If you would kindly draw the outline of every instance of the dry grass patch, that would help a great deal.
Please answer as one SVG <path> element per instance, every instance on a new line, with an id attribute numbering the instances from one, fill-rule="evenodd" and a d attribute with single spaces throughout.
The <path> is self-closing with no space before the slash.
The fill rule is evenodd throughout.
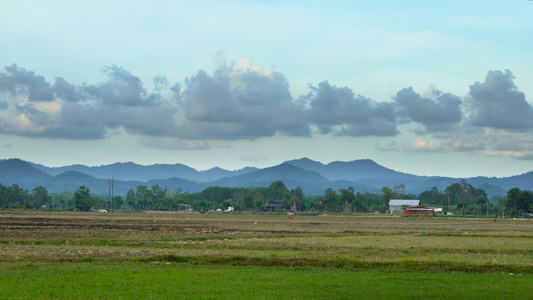
<path id="1" fill-rule="evenodd" d="M 156 257 L 186 257 L 189 261 L 197 263 L 233 263 L 259 265 L 292 265 L 368 267 L 402 266 L 423 269 L 424 265 L 443 270 L 447 269 L 493 271 L 503 268 L 517 268 L 525 272 L 533 273 L 533 222 L 521 221 L 511 219 L 467 218 L 406 218 L 387 216 L 295 215 L 291 220 L 285 215 L 253 214 L 207 214 L 164 212 L 150 213 L 114 213 L 110 214 L 69 212 L 5 211 L 0 213 L 0 261 L 6 262 L 30 260 L 55 261 L 82 261 L 86 260 L 123 261 Z"/>

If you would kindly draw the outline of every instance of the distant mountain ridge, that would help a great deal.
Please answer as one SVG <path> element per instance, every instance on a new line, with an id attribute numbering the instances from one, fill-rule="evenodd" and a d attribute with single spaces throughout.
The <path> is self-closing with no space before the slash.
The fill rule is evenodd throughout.
<path id="1" fill-rule="evenodd" d="M 191 192 L 198 192 L 210 186 L 241 187 L 250 187 L 267 186 L 275 180 L 282 180 L 289 189 L 300 186 L 306 194 L 321 195 L 328 188 L 336 189 L 352 187 L 359 192 L 380 193 L 382 186 L 392 187 L 398 184 L 404 184 L 407 192 L 417 195 L 423 191 L 436 187 L 442 189 L 463 179 L 474 186 L 483 188 L 489 196 L 504 196 L 508 190 L 514 187 L 533 191 L 533 172 L 504 178 L 488 177 L 456 178 L 433 176 L 419 176 L 400 172 L 384 167 L 369 159 L 357 160 L 346 162 L 337 161 L 325 164 L 305 158 L 285 162 L 279 165 L 261 169 L 249 167 L 233 171 L 226 170 L 216 167 L 202 172 L 182 164 L 158 164 L 146 166 L 131 163 L 117 163 L 95 167 L 76 165 L 57 167 L 49 167 L 17 159 L 8 159 L 0 160 L 0 184 L 7 185 L 18 184 L 22 187 L 30 189 L 39 185 L 46 186 L 51 193 L 71 191 L 82 185 L 89 186 L 96 194 L 106 194 L 108 190 L 108 180 L 111 175 L 115 177 L 115 190 L 117 194 L 124 194 L 130 189 L 142 184 L 150 186 L 156 184 L 170 188 Z"/>
<path id="2" fill-rule="evenodd" d="M 280 180 L 284 181 L 286 185 L 293 186 L 298 186 L 313 184 L 320 184 L 325 182 L 329 182 L 328 180 L 318 173 L 312 171 L 308 171 L 288 163 L 282 163 L 281 165 L 266 168 L 252 172 L 243 174 L 233 177 L 228 177 L 216 181 L 215 184 L 222 186 L 237 186 L 243 182 L 248 182 L 250 186 L 258 187 L 263 186 L 269 186 L 273 181 Z"/>
<path id="3" fill-rule="evenodd" d="M 53 177 L 45 171 L 35 169 L 31 165 L 24 161 L 19 159 L 9 159 L 0 161 L 0 182 L 4 185 L 10 185 L 17 184 L 21 186 L 37 186 L 41 182 L 50 180 Z"/>
<path id="4" fill-rule="evenodd" d="M 181 164 L 157 164 L 145 166 L 136 164 L 132 162 L 116 163 L 108 165 L 95 166 L 91 167 L 83 165 L 74 165 L 58 167 L 48 167 L 38 164 L 30 163 L 32 166 L 49 174 L 55 176 L 67 171 L 76 171 L 96 177 L 96 178 L 107 179 L 112 175 L 117 179 L 129 181 L 139 181 L 146 182 L 155 179 L 165 179 L 177 177 L 199 182 L 209 182 L 226 177 L 230 177 L 257 170 L 257 168 L 248 167 L 239 170 L 231 171 L 225 170 L 217 167 L 204 171 L 198 171 L 188 166 Z"/>
<path id="5" fill-rule="evenodd" d="M 306 170 L 317 172 L 326 178 L 332 181 L 339 180 L 344 180 L 355 181 L 365 179 L 385 179 L 390 177 L 407 179 L 428 178 L 424 176 L 419 176 L 403 173 L 386 168 L 369 159 L 364 159 L 347 162 L 336 161 L 325 165 L 319 162 L 313 161 L 307 158 L 303 158 L 285 162 Z"/>

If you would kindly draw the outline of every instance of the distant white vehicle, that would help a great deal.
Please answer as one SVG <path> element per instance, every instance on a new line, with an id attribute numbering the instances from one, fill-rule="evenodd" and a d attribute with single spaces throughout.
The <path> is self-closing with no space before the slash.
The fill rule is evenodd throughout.
<path id="1" fill-rule="evenodd" d="M 218 212 L 222 212 L 222 209 L 218 208 L 220 209 L 215 210 Z"/>
<path id="2" fill-rule="evenodd" d="M 107 213 L 108 211 L 104 209 L 100 209 L 96 211 L 102 213 Z"/>
<path id="3" fill-rule="evenodd" d="M 234 207 L 230 207 L 232 206 L 228 207 L 229 208 L 225 211 L 228 212 L 233 212 L 234 211 Z"/>

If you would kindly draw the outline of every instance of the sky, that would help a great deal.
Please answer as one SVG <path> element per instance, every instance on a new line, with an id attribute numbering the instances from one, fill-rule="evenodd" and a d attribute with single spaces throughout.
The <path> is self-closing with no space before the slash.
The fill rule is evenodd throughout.
<path id="1" fill-rule="evenodd" d="M 118 162 L 184 164 L 200 170 L 218 167 L 230 170 L 251 166 L 262 168 L 305 157 L 322 163 L 370 159 L 383 166 L 411 174 L 462 177 L 484 176 L 505 177 L 533 171 L 533 2 L 525 0 L 477 1 L 334 1 L 135 1 L 38 1 L 2 1 L 0 10 L 0 159 L 17 158 L 49 166 L 80 164 L 95 166 Z"/>

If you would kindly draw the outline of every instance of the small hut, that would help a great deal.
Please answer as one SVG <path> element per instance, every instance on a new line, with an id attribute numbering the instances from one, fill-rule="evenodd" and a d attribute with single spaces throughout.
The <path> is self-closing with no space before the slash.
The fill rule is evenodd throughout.
<path id="1" fill-rule="evenodd" d="M 430 207 L 426 205 L 417 205 L 419 206 L 414 206 L 401 208 L 404 210 L 403 215 L 406 216 L 416 215 L 417 216 L 436 216 L 435 212 L 436 208 Z"/>

